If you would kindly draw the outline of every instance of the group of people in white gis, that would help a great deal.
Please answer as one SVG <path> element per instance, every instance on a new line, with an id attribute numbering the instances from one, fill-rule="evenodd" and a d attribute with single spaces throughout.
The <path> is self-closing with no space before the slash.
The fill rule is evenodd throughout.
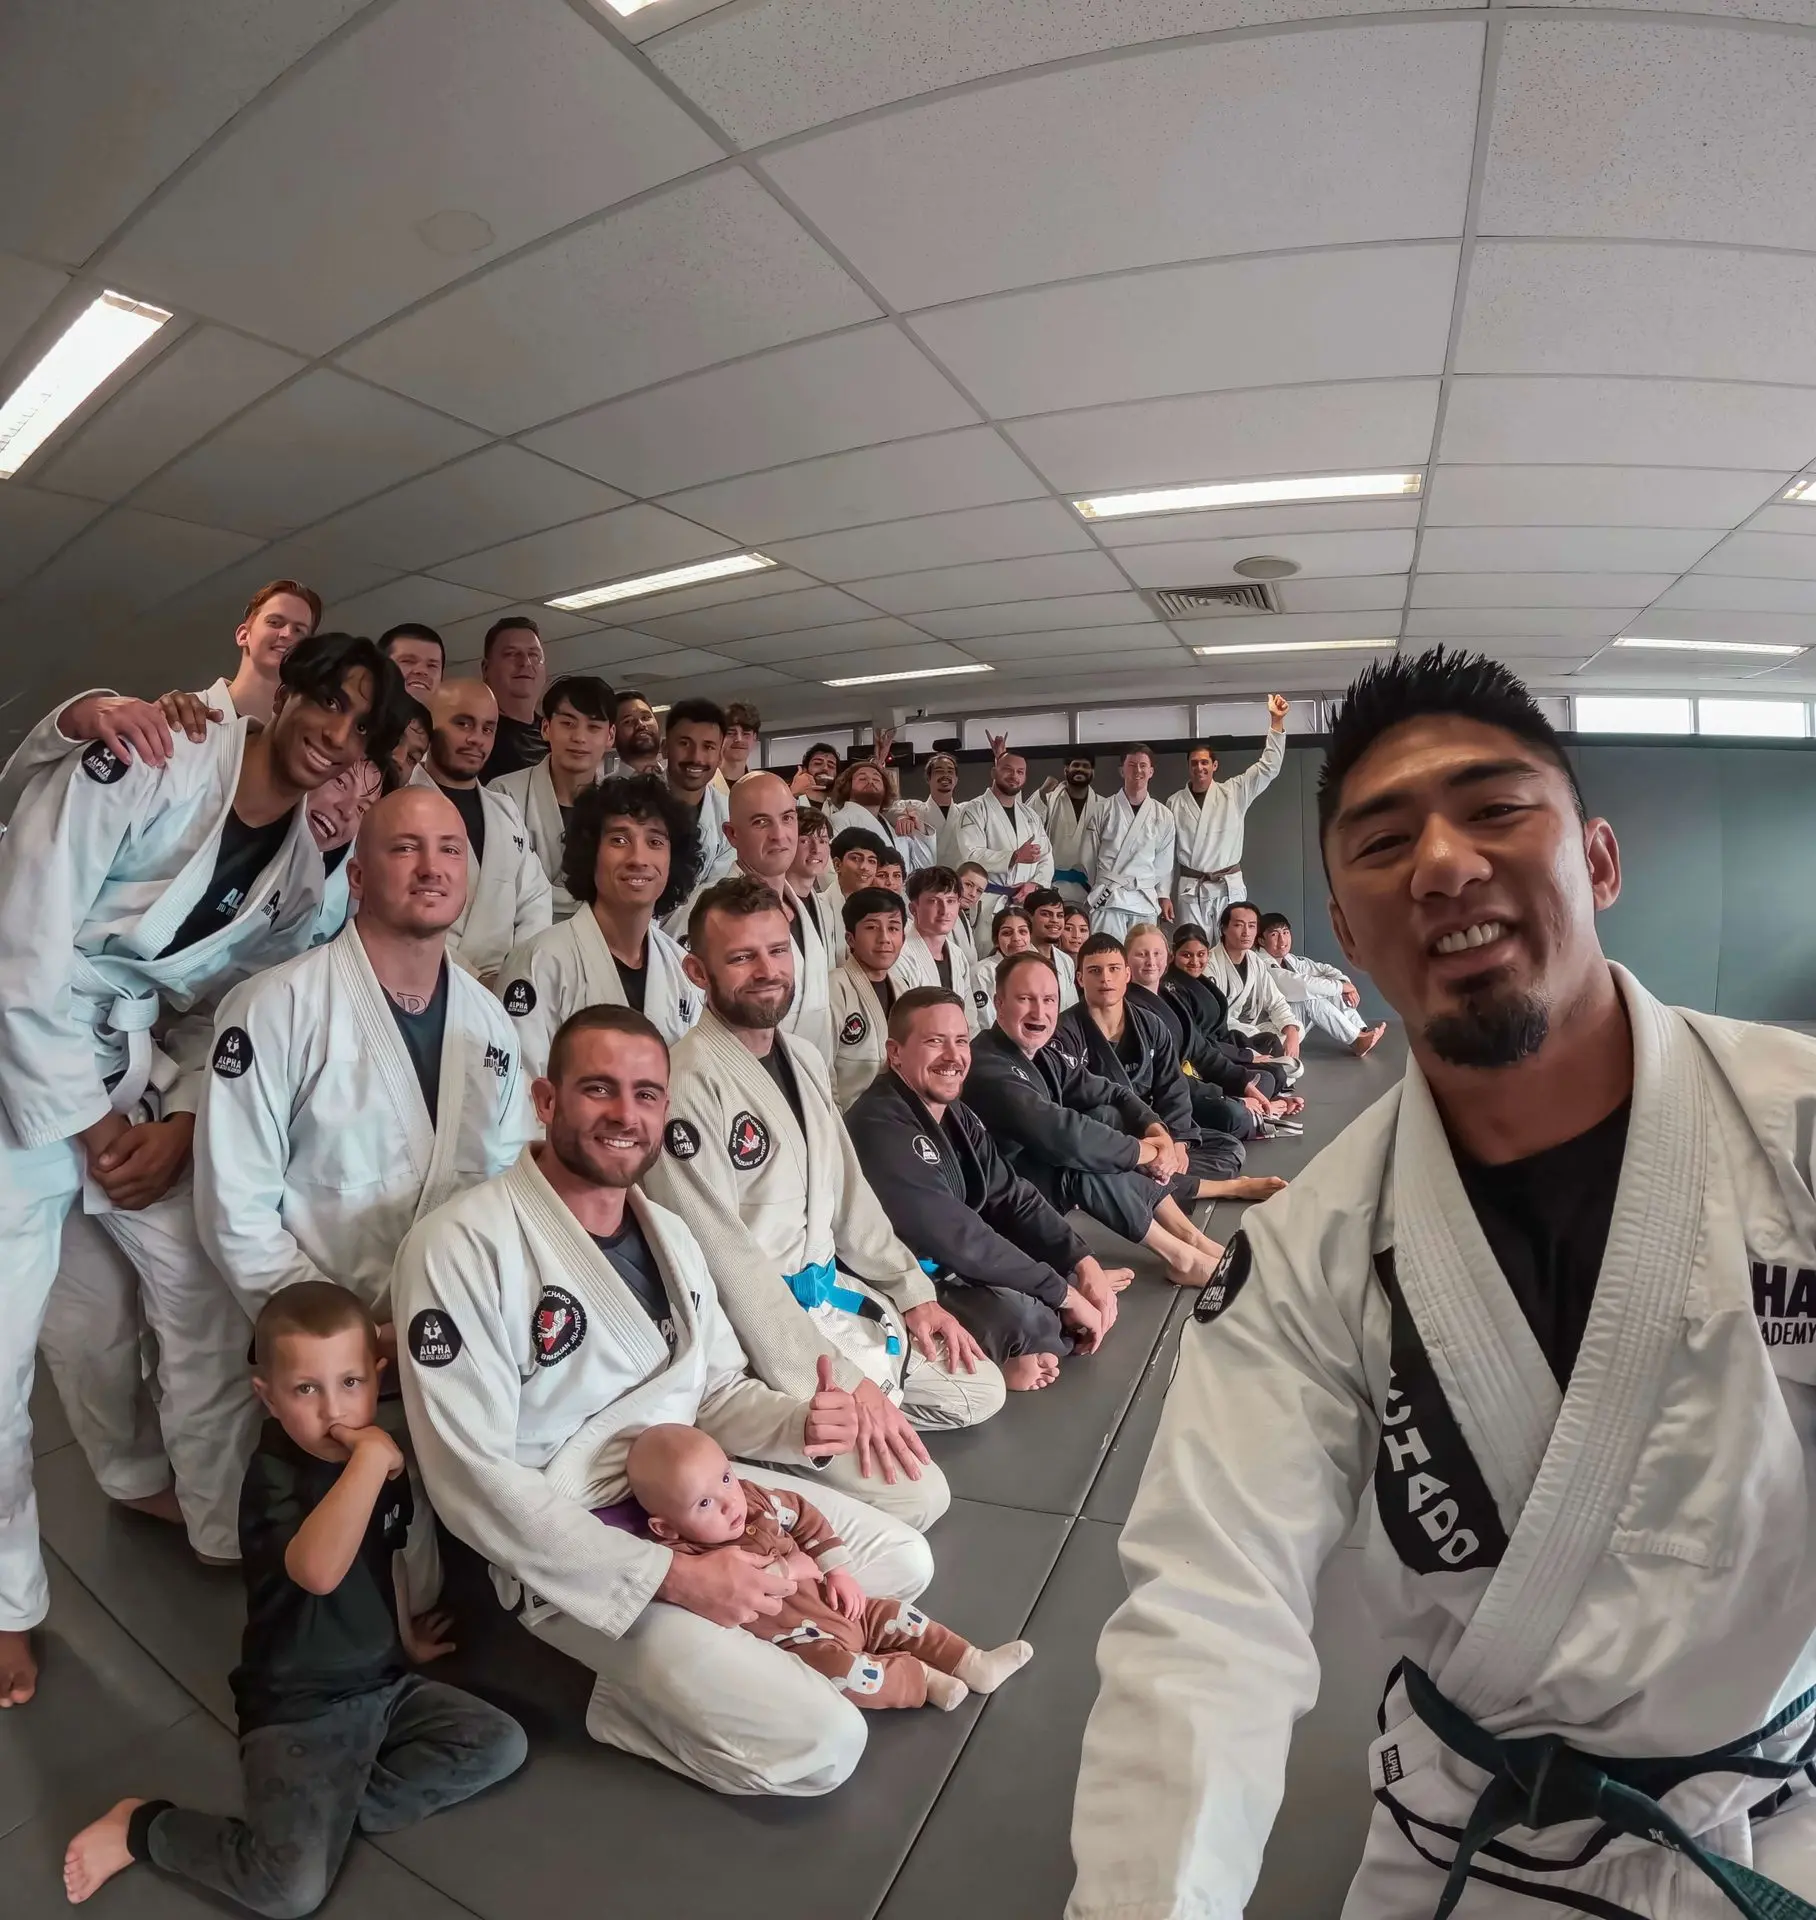
<path id="1" fill-rule="evenodd" d="M 153 703 L 92 691 L 45 717 L 8 767 L 0 875 L 0 1224 L 14 1259 L 0 1303 L 0 1703 L 30 1701 L 45 1588 L 26 1409 L 40 1343 L 103 1490 L 184 1527 L 202 1558 L 246 1563 L 243 1821 L 125 1800 L 71 1842 L 71 1898 L 142 1859 L 276 1915 L 319 1903 L 352 1831 L 418 1818 L 504 1777 L 524 1755 L 507 1715 L 407 1672 L 443 1644 L 435 1520 L 478 1552 L 520 1623 L 594 1672 L 592 1735 L 726 1793 L 825 1794 L 859 1762 L 867 1708 L 955 1701 L 1003 1682 L 1032 1650 L 973 1648 L 916 1608 L 948 1490 L 921 1433 L 983 1422 L 1111 1335 L 1130 1272 L 1093 1257 L 1072 1215 L 1146 1246 L 1198 1302 L 1125 1548 L 1132 1594 L 1107 1631 L 1081 1790 L 1074 1920 L 1240 1912 L 1279 1796 L 1288 1731 L 1315 1691 L 1311 1594 L 1372 1478 L 1368 1558 L 1385 1627 L 1403 1644 L 1370 1763 L 1378 1806 L 1353 1912 L 1522 1912 L 1530 1895 L 1602 1914 L 1797 1913 L 1816 1884 L 1816 1656 L 1807 1622 L 1816 1202 L 1805 1121 L 1813 1043 L 1663 1009 L 1599 953 L 1593 915 L 1619 891 L 1613 833 L 1585 815 L 1562 747 L 1517 681 L 1487 661 L 1434 652 L 1365 674 L 1335 721 L 1318 800 L 1338 940 L 1408 1024 L 1413 1066 L 1293 1187 L 1241 1173 L 1243 1143 L 1299 1127 L 1302 1029 L 1368 1051 L 1355 985 L 1241 897 L 1241 815 L 1281 764 L 1282 699 L 1261 761 L 1226 786 L 1200 748 L 1187 793 L 1150 805 L 1151 754 L 1131 748 L 1118 794 L 1093 796 L 1083 759 L 1039 806 L 1007 741 L 973 801 L 936 755 L 926 805 L 893 801 L 886 740 L 852 767 L 815 748 L 790 780 L 752 767 L 758 718 L 569 679 L 548 687 L 532 623 L 500 621 L 477 680 L 446 679 L 434 631 L 319 635 L 314 596 L 278 581 L 247 609 L 234 677 Z M 271 1787 L 270 1723 L 292 1757 L 341 1745 L 354 1714 L 358 1753 L 328 1779 Z M 1226 1249 L 1192 1219 L 1211 1196 L 1262 1201 Z"/>

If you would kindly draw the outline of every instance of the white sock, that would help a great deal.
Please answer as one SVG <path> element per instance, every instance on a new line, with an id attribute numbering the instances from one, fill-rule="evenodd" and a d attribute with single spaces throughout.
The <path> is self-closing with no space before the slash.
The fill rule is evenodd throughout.
<path id="1" fill-rule="evenodd" d="M 963 1680 L 922 1663 L 926 1681 L 927 1702 L 943 1711 L 952 1711 L 968 1697 L 970 1689 Z"/>
<path id="2" fill-rule="evenodd" d="M 971 1648 L 958 1664 L 957 1674 L 970 1690 L 983 1694 L 990 1694 L 1031 1659 L 1034 1650 L 1027 1641 L 1016 1640 L 990 1650 Z"/>

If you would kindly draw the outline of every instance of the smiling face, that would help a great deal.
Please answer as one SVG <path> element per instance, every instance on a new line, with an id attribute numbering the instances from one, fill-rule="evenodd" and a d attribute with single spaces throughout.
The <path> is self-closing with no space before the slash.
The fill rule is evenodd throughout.
<path id="1" fill-rule="evenodd" d="M 1063 928 L 1060 944 L 1067 953 L 1075 957 L 1090 934 L 1091 929 L 1089 917 L 1082 909 L 1072 907 L 1065 910 Z"/>
<path id="2" fill-rule="evenodd" d="M 279 592 L 268 597 L 236 631 L 236 645 L 245 652 L 256 673 L 268 680 L 275 680 L 285 657 L 298 642 L 312 635 L 315 627 L 315 613 L 306 601 L 295 595 Z"/>
<path id="3" fill-rule="evenodd" d="M 413 697 L 426 704 L 442 681 L 444 669 L 443 649 L 432 641 L 415 635 L 402 635 L 391 640 L 386 647 L 387 655 L 397 667 L 407 690 Z"/>
<path id="4" fill-rule="evenodd" d="M 789 870 L 789 877 L 797 892 L 805 897 L 830 864 L 830 838 L 824 828 L 812 831 L 798 831 L 795 859 Z"/>
<path id="5" fill-rule="evenodd" d="M 653 910 L 667 886 L 670 871 L 671 845 L 667 827 L 662 820 L 609 817 L 602 822 L 594 869 L 596 901 L 612 910 Z"/>
<path id="6" fill-rule="evenodd" d="M 948 755 L 940 754 L 931 757 L 926 766 L 926 777 L 930 798 L 938 804 L 948 806 L 953 802 L 959 775 L 957 762 Z"/>
<path id="7" fill-rule="evenodd" d="M 1264 951 L 1276 960 L 1285 960 L 1292 950 L 1292 932 L 1290 926 L 1275 924 L 1259 935 L 1258 943 Z"/>
<path id="8" fill-rule="evenodd" d="M 565 700 L 560 700 L 553 711 L 545 716 L 540 729 L 548 744 L 550 768 L 580 781 L 590 781 L 596 777 L 605 755 L 611 749 L 614 735 L 611 723 L 584 714 Z"/>
<path id="9" fill-rule="evenodd" d="M 1126 755 L 1122 762 L 1122 784 L 1125 795 L 1132 801 L 1144 800 L 1154 774 L 1154 762 L 1146 750 L 1137 750 Z"/>
<path id="10" fill-rule="evenodd" d="M 816 791 L 823 796 L 829 794 L 836 780 L 838 771 L 838 758 L 835 752 L 827 750 L 809 754 L 803 764 L 803 769 L 813 781 Z"/>
<path id="11" fill-rule="evenodd" d="M 1009 972 L 1006 980 L 999 971 L 995 1002 L 998 1023 L 1024 1054 L 1030 1057 L 1055 1033 L 1059 1009 L 1058 979 L 1050 966 L 1041 961 L 1024 962 Z"/>
<path id="12" fill-rule="evenodd" d="M 785 918 L 779 909 L 739 916 L 719 909 L 707 913 L 698 946 L 688 954 L 683 966 L 689 978 L 705 989 L 713 1010 L 729 1024 L 752 1031 L 776 1027 L 786 1014 L 793 991 L 794 944 Z"/>
<path id="13" fill-rule="evenodd" d="M 440 792 L 425 787 L 400 789 L 380 800 L 365 818 L 349 868 L 349 890 L 358 907 L 358 921 L 407 936 L 426 936 L 445 931 L 458 918 L 466 903 L 468 842 L 458 809 Z"/>
<path id="14" fill-rule="evenodd" d="M 1044 949 L 1051 947 L 1063 938 L 1065 923 L 1065 908 L 1062 902 L 1049 902 L 1033 908 L 1031 915 L 1035 939 Z"/>
<path id="15" fill-rule="evenodd" d="M 723 731 L 715 721 L 684 721 L 671 726 L 667 736 L 668 777 L 671 787 L 679 794 L 691 800 L 697 800 L 718 772 L 723 745 Z"/>
<path id="16" fill-rule="evenodd" d="M 1181 972 L 1192 978 L 1202 977 L 1209 963 L 1209 946 L 1202 941 L 1189 940 L 1178 943 L 1172 950 L 1172 960 Z"/>
<path id="17" fill-rule="evenodd" d="M 1168 951 L 1165 936 L 1156 929 L 1140 934 L 1131 934 L 1125 945 L 1130 978 L 1134 982 L 1152 991 L 1156 990 L 1167 969 Z"/>
<path id="18" fill-rule="evenodd" d="M 549 1149 L 570 1174 L 593 1186 L 625 1190 L 641 1178 L 660 1153 L 668 1106 L 668 1058 L 662 1043 L 645 1035 L 593 1028 L 569 1035 L 558 1082 L 542 1077 L 531 1086 L 536 1116 L 545 1129 Z"/>
<path id="19" fill-rule="evenodd" d="M 994 923 L 992 937 L 995 952 L 1003 957 L 1026 951 L 1032 943 L 1032 934 L 1027 915 L 1017 912 L 1013 916 L 1001 917 Z"/>
<path id="20" fill-rule="evenodd" d="M 971 1051 L 967 1020 L 961 1007 L 937 1005 L 916 1011 L 904 1039 L 887 1041 L 887 1064 L 915 1094 L 931 1107 L 940 1110 L 960 1099 L 970 1063 Z"/>
<path id="21" fill-rule="evenodd" d="M 363 758 L 318 788 L 308 802 L 307 815 L 311 835 L 318 849 L 324 853 L 348 843 L 362 819 L 378 797 L 382 781 L 378 767 Z"/>
<path id="22" fill-rule="evenodd" d="M 323 704 L 280 685 L 273 707 L 271 765 L 278 780 L 299 793 L 313 793 L 363 759 L 375 688 L 372 674 L 365 666 L 349 666 L 337 691 Z"/>
<path id="23" fill-rule="evenodd" d="M 902 918 L 898 912 L 877 912 L 865 915 L 849 933 L 848 940 L 851 953 L 863 970 L 874 979 L 885 976 L 900 955 L 904 936 Z"/>
<path id="24" fill-rule="evenodd" d="M 840 857 L 837 863 L 837 878 L 842 893 L 847 896 L 876 884 L 878 862 L 874 851 L 864 848 L 853 848 Z"/>
<path id="25" fill-rule="evenodd" d="M 1188 757 L 1188 787 L 1194 795 L 1202 796 L 1213 785 L 1217 764 L 1216 756 L 1207 748 L 1201 747 L 1192 749 Z"/>
<path id="26" fill-rule="evenodd" d="M 1538 1048 L 1553 1017 L 1586 999 L 1604 965 L 1594 915 L 1619 897 L 1619 849 L 1605 820 L 1580 820 L 1567 777 L 1540 749 L 1501 728 L 1455 716 L 1428 716 L 1398 725 L 1376 741 L 1348 773 L 1325 842 L 1335 927 L 1347 959 L 1374 978 L 1385 999 L 1438 1057 L 1460 1065 L 1505 1066 Z"/>
<path id="27" fill-rule="evenodd" d="M 469 679 L 442 682 L 431 703 L 432 727 L 429 756 L 432 774 L 450 784 L 470 784 L 476 780 L 490 754 L 496 737 L 499 710 L 495 696 L 485 683 Z"/>

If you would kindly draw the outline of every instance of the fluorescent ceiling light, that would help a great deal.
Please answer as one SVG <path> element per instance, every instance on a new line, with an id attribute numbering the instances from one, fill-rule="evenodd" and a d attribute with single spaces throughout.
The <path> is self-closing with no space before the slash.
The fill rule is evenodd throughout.
<path id="1" fill-rule="evenodd" d="M 1816 476 L 1807 476 L 1792 483 L 1780 498 L 1784 501 L 1811 504 L 1816 504 Z"/>
<path id="2" fill-rule="evenodd" d="M 879 673 L 826 680 L 822 684 L 828 687 L 841 688 L 932 678 L 987 673 L 994 670 L 989 664 L 972 663 L 915 670 Z"/>
<path id="3" fill-rule="evenodd" d="M 1196 646 L 1192 651 L 1203 657 L 1216 657 L 1226 655 L 1277 654 L 1339 650 L 1391 650 L 1397 648 L 1397 640 L 1390 638 L 1360 638 L 1316 641 L 1284 642 L 1260 642 Z"/>
<path id="4" fill-rule="evenodd" d="M 621 16 L 628 16 L 640 11 L 650 5 L 655 4 L 655 0 L 603 0 L 604 8 Z M 599 0 L 595 0 L 595 4 L 599 5 Z"/>
<path id="5" fill-rule="evenodd" d="M 13 476 L 85 400 L 172 317 L 169 312 L 109 290 L 98 297 L 82 312 L 0 407 L 0 479 Z"/>
<path id="6" fill-rule="evenodd" d="M 755 551 L 723 555 L 709 560 L 607 583 L 548 600 L 545 604 L 555 609 L 575 611 L 772 568 L 779 563 Z"/>
<path id="7" fill-rule="evenodd" d="M 1075 499 L 1072 506 L 1086 519 L 1104 519 L 1179 511 L 1376 498 L 1417 497 L 1422 489 L 1422 471 L 1396 473 L 1302 477 L 1173 487 Z"/>
<path id="8" fill-rule="evenodd" d="M 1706 652 L 1775 657 L 1794 657 L 1806 651 L 1805 647 L 1793 644 L 1764 643 L 1668 638 L 1622 637 L 1614 640 L 1612 644 L 1617 647 L 1671 651 Z"/>

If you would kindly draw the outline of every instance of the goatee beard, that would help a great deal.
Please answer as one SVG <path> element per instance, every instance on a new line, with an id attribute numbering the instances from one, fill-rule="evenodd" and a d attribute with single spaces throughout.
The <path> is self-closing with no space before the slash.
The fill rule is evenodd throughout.
<path id="1" fill-rule="evenodd" d="M 785 997 L 772 1009 L 745 1002 L 723 998 L 714 991 L 709 993 L 709 1001 L 714 1011 L 728 1024 L 744 1030 L 759 1031 L 774 1029 L 780 1025 L 788 1012 L 789 997 Z"/>
<path id="2" fill-rule="evenodd" d="M 1451 1066 L 1494 1070 L 1511 1066 L 1538 1053 L 1549 1034 L 1549 1009 L 1536 995 L 1519 993 L 1496 996 L 1487 993 L 1469 998 L 1461 1010 L 1437 1017 L 1426 1025 L 1423 1038 L 1438 1058 Z"/>

